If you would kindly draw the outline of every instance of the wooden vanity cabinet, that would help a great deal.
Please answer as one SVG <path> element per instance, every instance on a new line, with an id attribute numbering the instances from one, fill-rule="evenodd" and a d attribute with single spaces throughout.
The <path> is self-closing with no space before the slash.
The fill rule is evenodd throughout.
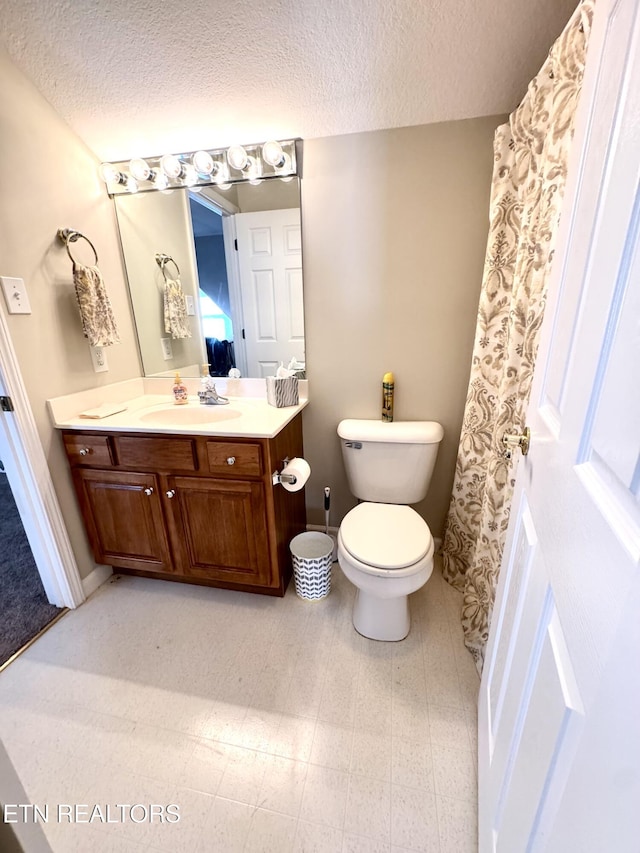
<path id="1" fill-rule="evenodd" d="M 160 498 L 158 478 L 151 474 L 96 470 L 79 468 L 73 473 L 85 522 L 96 560 L 100 563 L 132 569 L 171 572 L 174 568 L 168 543 Z"/>
<path id="2" fill-rule="evenodd" d="M 272 565 L 270 558 L 266 500 L 263 483 L 232 479 L 213 479 L 193 477 L 169 477 L 167 494 L 174 492 L 172 510 L 177 511 L 176 526 L 179 535 L 175 537 L 175 554 L 180 573 L 186 577 L 207 579 L 214 577 L 229 583 L 269 586 L 273 578 Z"/>
<path id="3" fill-rule="evenodd" d="M 281 470 L 285 457 L 302 456 L 301 415 L 297 415 L 274 439 L 251 439 L 135 433 L 117 433 L 65 430 L 63 436 L 83 517 L 96 560 L 124 572 L 283 596 L 292 572 L 288 542 L 305 528 L 304 491 L 292 493 L 272 484 L 272 472 Z"/>

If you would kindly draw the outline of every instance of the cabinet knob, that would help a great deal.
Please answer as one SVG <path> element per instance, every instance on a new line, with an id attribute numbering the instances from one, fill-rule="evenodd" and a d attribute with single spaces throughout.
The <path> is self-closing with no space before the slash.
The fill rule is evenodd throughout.
<path id="1" fill-rule="evenodd" d="M 171 490 L 166 491 L 166 494 L 167 498 L 171 499 L 172 498 L 175 496 L 176 492 L 174 489 L 169 489 Z"/>
<path id="2" fill-rule="evenodd" d="M 229 466 L 234 465 L 236 460 L 235 457 L 231 456 L 229 457 L 228 457 L 226 461 Z"/>
<path id="3" fill-rule="evenodd" d="M 144 493 L 148 496 L 152 495 L 154 492 L 154 488 L 152 487 L 147 487 L 144 489 Z"/>
<path id="4" fill-rule="evenodd" d="M 84 447 L 79 450 L 79 455 L 81 456 L 85 456 L 90 454 L 90 448 Z"/>

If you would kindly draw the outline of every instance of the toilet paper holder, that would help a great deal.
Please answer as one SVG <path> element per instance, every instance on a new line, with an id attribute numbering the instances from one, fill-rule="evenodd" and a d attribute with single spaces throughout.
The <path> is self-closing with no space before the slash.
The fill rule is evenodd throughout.
<path id="1" fill-rule="evenodd" d="M 274 471 L 272 475 L 272 484 L 275 485 L 285 483 L 293 485 L 297 482 L 297 478 L 294 474 L 290 474 Z M 290 461 L 290 460 L 287 456 L 282 462 L 283 470 Z"/>

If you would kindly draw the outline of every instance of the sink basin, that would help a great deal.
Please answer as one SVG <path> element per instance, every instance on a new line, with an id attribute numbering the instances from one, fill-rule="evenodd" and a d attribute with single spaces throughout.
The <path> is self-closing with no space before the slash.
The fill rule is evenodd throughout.
<path id="1" fill-rule="evenodd" d="M 199 424 L 219 422 L 241 417 L 242 412 L 227 405 L 219 406 L 183 407 L 173 406 L 149 411 L 139 417 L 140 422 L 162 426 Z"/>

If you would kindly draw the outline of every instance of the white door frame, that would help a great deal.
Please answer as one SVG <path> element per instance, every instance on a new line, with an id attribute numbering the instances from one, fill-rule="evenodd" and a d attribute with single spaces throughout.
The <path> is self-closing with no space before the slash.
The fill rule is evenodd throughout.
<path id="1" fill-rule="evenodd" d="M 76 608 L 86 597 L 52 480 L 4 313 L 0 310 L 0 386 L 3 394 L 10 397 L 13 403 L 14 412 L 0 412 L 0 454 L 49 603 L 61 607 Z"/>
<path id="2" fill-rule="evenodd" d="M 234 352 L 236 364 L 243 377 L 248 377 L 245 337 L 244 332 L 245 324 L 240 282 L 240 273 L 237 247 L 237 237 L 236 220 L 234 214 L 223 215 L 222 223 L 231 313 L 234 337 Z"/>

